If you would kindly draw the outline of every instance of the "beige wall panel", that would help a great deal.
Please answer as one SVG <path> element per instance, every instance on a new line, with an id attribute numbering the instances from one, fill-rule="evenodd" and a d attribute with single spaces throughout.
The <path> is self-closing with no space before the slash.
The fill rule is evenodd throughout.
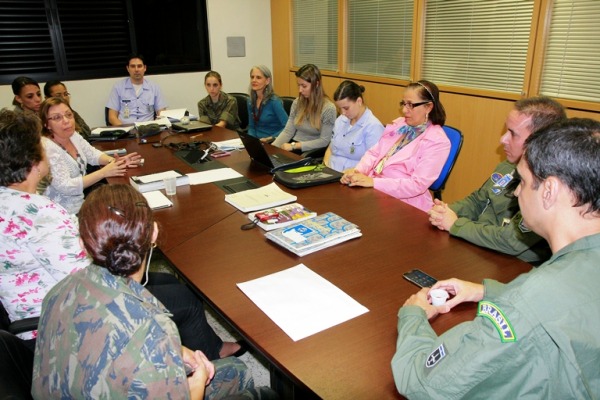
<path id="1" fill-rule="evenodd" d="M 291 9 L 291 2 L 278 0 L 270 0 L 272 21 L 271 24 L 273 59 L 273 85 L 276 94 L 283 96 L 288 96 L 295 92 L 295 83 L 291 88 L 288 78 L 289 69 L 292 64 L 291 53 L 291 45 L 292 41 L 290 25 L 288 22 Z"/>
<path id="2" fill-rule="evenodd" d="M 496 164 L 505 158 L 499 140 L 505 129 L 505 118 L 515 102 L 511 100 L 483 97 L 471 94 L 442 93 L 441 98 L 447 113 L 447 124 L 461 130 L 464 136 L 464 141 L 462 151 L 446 186 L 443 196 L 444 201 L 451 202 L 463 198 L 481 185 L 489 176 Z M 288 79 L 288 93 L 276 86 L 277 94 L 297 96 L 296 76 L 289 70 L 293 67 L 290 54 L 292 42 L 289 28 L 290 0 L 271 0 L 272 10 L 273 54 L 273 62 L 276 76 L 286 72 Z M 405 87 L 388 83 L 367 82 L 355 79 L 356 82 L 366 87 L 365 100 L 368 106 L 384 125 L 389 123 L 400 115 L 399 104 Z M 337 85 L 345 78 L 325 77 L 324 83 L 327 94 L 332 97 Z M 600 119 L 600 113 L 577 110 L 568 110 L 568 117 L 583 117 Z M 289 61 L 287 65 L 283 65 L 285 60 Z"/>

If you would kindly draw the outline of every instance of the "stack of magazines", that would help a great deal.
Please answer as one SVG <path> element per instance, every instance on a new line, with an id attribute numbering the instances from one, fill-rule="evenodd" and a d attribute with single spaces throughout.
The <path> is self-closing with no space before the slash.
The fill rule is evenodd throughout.
<path id="1" fill-rule="evenodd" d="M 272 208 L 256 212 L 249 213 L 248 218 L 254 222 L 265 231 L 269 231 L 287 226 L 307 219 L 315 217 L 317 213 L 310 210 L 298 203 L 293 203 L 286 205 Z"/>
<path id="2" fill-rule="evenodd" d="M 301 222 L 300 222 L 275 230 L 266 233 L 265 236 L 276 243 L 299 256 L 303 256 L 363 235 L 356 225 L 331 212 L 329 212 Z"/>

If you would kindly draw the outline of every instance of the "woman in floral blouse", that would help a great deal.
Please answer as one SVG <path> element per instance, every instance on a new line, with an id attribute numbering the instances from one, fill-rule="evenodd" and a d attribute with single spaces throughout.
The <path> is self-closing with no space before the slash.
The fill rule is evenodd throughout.
<path id="1" fill-rule="evenodd" d="M 49 169 L 41 141 L 41 132 L 40 120 L 33 114 L 17 113 L 3 109 L 0 113 L 0 232 L 0 299 L 11 321 L 32 317 L 39 316 L 42 301 L 48 290 L 70 273 L 86 267 L 90 262 L 80 245 L 77 223 L 64 208 L 45 197 L 36 194 L 36 188 L 41 179 L 48 174 Z M 37 333 L 33 331 L 18 335 L 23 339 L 34 339 Z"/>

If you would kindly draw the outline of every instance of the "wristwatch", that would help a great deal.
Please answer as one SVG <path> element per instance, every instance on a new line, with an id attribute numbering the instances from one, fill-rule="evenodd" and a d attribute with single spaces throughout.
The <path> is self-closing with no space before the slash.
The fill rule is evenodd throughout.
<path id="1" fill-rule="evenodd" d="M 292 142 L 291 144 L 292 150 L 295 150 L 296 146 L 296 142 Z"/>

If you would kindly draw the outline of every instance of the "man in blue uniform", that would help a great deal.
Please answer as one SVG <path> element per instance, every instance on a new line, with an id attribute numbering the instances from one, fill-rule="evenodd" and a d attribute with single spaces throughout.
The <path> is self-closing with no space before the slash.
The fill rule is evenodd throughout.
<path id="1" fill-rule="evenodd" d="M 126 67 L 130 77 L 115 83 L 110 95 L 106 106 L 108 109 L 108 118 L 111 126 L 119 126 L 123 124 L 127 124 L 152 120 L 167 108 L 167 104 L 161 92 L 159 86 L 144 78 L 146 67 L 143 57 L 140 55 L 132 55 L 129 59 Z"/>

